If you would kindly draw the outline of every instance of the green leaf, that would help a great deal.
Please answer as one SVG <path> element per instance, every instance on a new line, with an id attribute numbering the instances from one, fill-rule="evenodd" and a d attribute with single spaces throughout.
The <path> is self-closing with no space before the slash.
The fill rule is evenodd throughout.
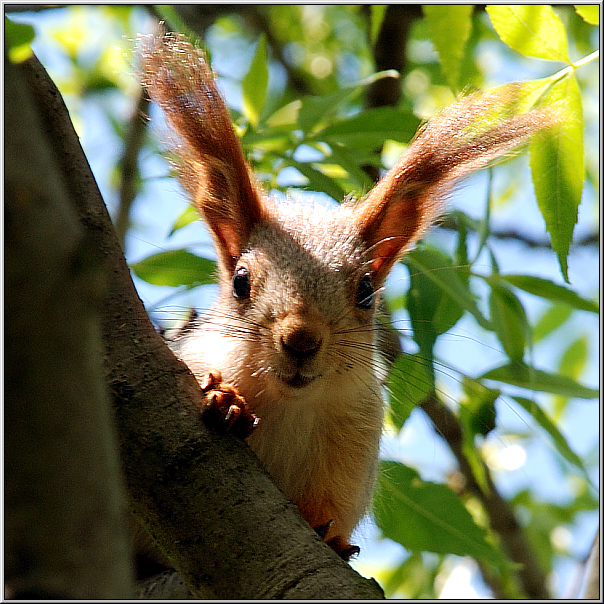
<path id="1" fill-rule="evenodd" d="M 339 201 L 345 197 L 345 192 L 335 180 L 318 170 L 309 163 L 299 162 L 291 158 L 286 158 L 287 163 L 301 172 L 308 180 L 307 188 L 313 191 L 323 192 L 332 197 L 334 200 Z"/>
<path id="2" fill-rule="evenodd" d="M 303 102 L 299 99 L 297 99 L 285 105 L 272 114 L 266 121 L 266 125 L 271 128 L 278 128 L 288 126 L 295 127 L 298 121 L 298 116 Z"/>
<path id="3" fill-rule="evenodd" d="M 563 396 L 587 399 L 598 398 L 599 390 L 585 386 L 566 376 L 551 373 L 531 367 L 521 363 L 511 363 L 491 370 L 483 374 L 479 379 L 488 379 L 536 391 L 549 393 Z"/>
<path id="4" fill-rule="evenodd" d="M 489 493 L 490 489 L 485 467 L 475 441 L 476 435 L 486 436 L 489 432 L 495 428 L 496 420 L 496 413 L 495 402 L 500 394 L 499 390 L 489 389 L 475 380 L 464 377 L 462 384 L 465 396 L 461 401 L 459 409 L 459 416 L 463 427 L 462 450 L 472 469 L 472 473 L 484 493 Z"/>
<path id="5" fill-rule="evenodd" d="M 491 389 L 486 387 L 479 382 L 464 376 L 462 384 L 465 397 L 462 401 L 460 408 L 460 417 L 467 413 L 467 426 L 472 436 L 479 434 L 485 436 L 495 428 L 496 416 L 494 403 L 500 395 L 500 391 L 496 389 Z"/>
<path id="6" fill-rule="evenodd" d="M 302 105 L 298 114 L 298 127 L 306 133 L 312 132 L 340 109 L 343 103 L 358 93 L 364 88 L 383 78 L 390 77 L 398 77 L 398 73 L 393 70 L 385 70 L 387 71 L 378 72 L 364 79 L 349 87 L 344 88 L 332 94 L 323 96 L 306 96 L 301 99 Z"/>
<path id="7" fill-rule="evenodd" d="M 584 335 L 571 342 L 564 352 L 560 360 L 559 367 L 559 372 L 563 375 L 576 379 L 583 373 L 586 365 L 588 350 L 588 344 L 587 337 Z"/>
<path id="8" fill-rule="evenodd" d="M 411 413 L 434 389 L 434 375 L 430 361 L 422 358 L 419 354 L 410 355 L 404 354 L 398 357 L 391 371 L 390 378 L 387 385 L 390 403 L 389 407 L 392 420 L 396 428 L 400 430 Z"/>
<path id="9" fill-rule="evenodd" d="M 544 101 L 555 105 L 560 114 L 560 121 L 547 130 L 534 136 L 529 145 L 532 176 L 538 204 L 551 238 L 552 246 L 557 255 L 564 278 L 568 283 L 567 260 L 582 193 L 584 174 L 583 141 L 583 123 L 580 91 L 575 76 L 571 75 L 558 82 L 544 97 Z"/>
<path id="10" fill-rule="evenodd" d="M 140 279 L 154 285 L 167 286 L 187 286 L 191 287 L 214 282 L 213 275 L 215 271 L 215 262 L 201 257 L 183 249 L 162 252 L 148 257 L 129 266 Z"/>
<path id="11" fill-rule="evenodd" d="M 411 553 L 397 568 L 380 573 L 380 585 L 383 587 L 386 598 L 391 599 L 396 596 L 399 591 L 404 594 L 406 598 L 414 600 L 419 599 L 436 599 L 437 595 L 434 588 L 435 578 L 440 565 L 437 563 L 430 564 L 422 557 L 421 553 Z"/>
<path id="12" fill-rule="evenodd" d="M 469 286 L 470 266 L 470 261 L 468 255 L 467 235 L 468 231 L 468 225 L 471 221 L 466 215 L 461 212 L 457 213 L 458 219 L 458 239 L 454 257 L 454 262 L 458 269 L 458 273 L 467 288 Z"/>
<path id="13" fill-rule="evenodd" d="M 563 352 L 558 365 L 558 372 L 570 378 L 578 379 L 584 371 L 587 359 L 588 349 L 588 342 L 586 336 L 581 336 L 569 344 L 569 346 Z M 562 396 L 558 396 L 554 398 L 553 405 L 554 417 L 559 418 L 567 407 L 568 397 Z"/>
<path id="14" fill-rule="evenodd" d="M 443 72 L 452 90 L 458 91 L 460 70 L 466 44 L 470 36 L 472 25 L 472 19 L 473 5 L 431 4 L 422 5 L 424 15 L 430 34 L 430 38 L 438 53 Z"/>
<path id="15" fill-rule="evenodd" d="M 576 309 L 595 313 L 599 315 L 599 304 L 593 301 L 584 299 L 573 291 L 561 285 L 556 284 L 550 280 L 535 276 L 515 274 L 509 274 L 505 275 L 498 275 L 501 279 L 520 289 L 539 297 L 564 304 Z"/>
<path id="16" fill-rule="evenodd" d="M 4 21 L 5 25 L 4 34 L 5 32 L 5 42 L 11 62 L 16 63 L 20 63 L 30 58 L 33 54 L 30 44 L 34 40 L 35 34 L 35 30 L 31 25 L 16 23 L 5 17 Z"/>
<path id="17" fill-rule="evenodd" d="M 343 88 L 335 93 L 323 96 L 306 96 L 301 99 L 302 105 L 299 110 L 297 119 L 299 128 L 306 133 L 310 132 L 323 122 L 327 118 L 331 116 L 338 110 L 342 103 L 359 92 L 357 88 Z"/>
<path id="18" fill-rule="evenodd" d="M 182 213 L 178 216 L 171 229 L 168 236 L 172 236 L 175 232 L 184 227 L 194 222 L 199 219 L 199 215 L 193 205 L 188 205 Z"/>
<path id="19" fill-rule="evenodd" d="M 256 51 L 249 70 L 242 82 L 243 102 L 243 112 L 254 127 L 258 126 L 263 106 L 265 101 L 268 82 L 268 67 L 266 37 L 262 34 L 257 45 Z"/>
<path id="20" fill-rule="evenodd" d="M 330 145 L 331 153 L 330 158 L 337 164 L 343 168 L 354 182 L 353 186 L 358 190 L 365 191 L 370 190 L 374 183 L 368 173 L 359 165 L 359 161 L 363 161 L 364 156 L 358 149 L 352 148 L 346 145 L 334 145 Z"/>
<path id="21" fill-rule="evenodd" d="M 447 296 L 438 307 L 435 307 L 431 319 L 439 334 L 446 331 L 455 324 L 460 317 L 460 309 L 469 311 L 476 319 L 480 325 L 486 329 L 491 330 L 491 325 L 484 317 L 479 310 L 474 297 L 458 273 L 450 258 L 441 252 L 427 248 L 418 248 L 408 253 L 402 261 L 409 267 L 409 271 L 412 278 L 420 274 L 434 283 L 441 292 Z"/>
<path id="22" fill-rule="evenodd" d="M 502 41 L 514 50 L 525 55 L 538 58 L 569 63 L 566 34 L 562 23 L 550 5 L 533 5 L 488 5 L 486 9 L 494 28 Z"/>
<path id="23" fill-rule="evenodd" d="M 570 463 L 576 467 L 587 477 L 587 472 L 580 457 L 571 449 L 565 438 L 547 414 L 535 402 L 523 397 L 513 396 L 512 398 L 535 419 L 536 422 L 546 431 L 559 454 Z"/>
<path id="24" fill-rule="evenodd" d="M 361 113 L 350 118 L 340 120 L 315 133 L 313 138 L 330 143 L 334 142 L 356 148 L 361 147 L 373 148 L 382 144 L 387 138 L 400 142 L 406 143 L 411 140 L 420 124 L 420 120 L 409 111 L 405 111 L 394 107 L 381 107 L 366 110 Z"/>
<path id="25" fill-rule="evenodd" d="M 589 5 L 574 5 L 576 12 L 588 23 L 594 25 L 599 25 L 599 16 L 600 4 L 591 4 Z"/>
<path id="26" fill-rule="evenodd" d="M 519 361 L 523 359 L 527 342 L 530 337 L 530 329 L 524 308 L 519 300 L 509 288 L 498 284 L 495 279 L 488 279 L 491 289 L 489 300 L 490 316 L 492 326 L 508 357 L 512 360 Z"/>
<path id="27" fill-rule="evenodd" d="M 382 25 L 388 6 L 389 5 L 370 5 L 370 43 L 373 47 L 376 42 L 380 32 Z"/>
<path id="28" fill-rule="evenodd" d="M 573 311 L 573 310 L 570 306 L 559 304 L 555 304 L 551 306 L 542 314 L 534 328 L 532 334 L 534 343 L 538 342 L 563 325 L 570 317 Z"/>
<path id="29" fill-rule="evenodd" d="M 415 470 L 404 465 L 393 461 L 381 462 L 377 491 L 374 500 L 374 509 L 377 524 L 385 536 L 399 543 L 412 552 L 427 551 L 442 554 L 454 554 L 462 556 L 469 556 L 498 565 L 503 557 L 486 539 L 486 532 L 476 524 L 468 511 L 452 491 L 445 485 L 423 481 Z"/>

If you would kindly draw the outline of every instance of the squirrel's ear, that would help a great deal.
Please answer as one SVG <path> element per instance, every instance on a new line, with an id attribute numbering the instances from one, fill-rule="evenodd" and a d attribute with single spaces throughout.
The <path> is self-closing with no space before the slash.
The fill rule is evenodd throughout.
<path id="1" fill-rule="evenodd" d="M 143 37 L 141 45 L 142 71 L 142 83 L 149 95 L 163 110 L 178 139 L 174 149 L 180 181 L 211 231 L 217 247 L 221 264 L 228 270 L 232 270 L 252 230 L 265 214 L 260 188 L 247 166 L 239 140 L 234 131 L 227 108 L 216 86 L 214 76 L 202 52 L 187 42 L 181 34 L 163 33 L 157 36 Z"/>
<path id="2" fill-rule="evenodd" d="M 356 219 L 359 231 L 366 245 L 369 264 L 373 278 L 374 284 L 381 284 L 396 261 L 430 227 L 437 216 L 441 207 L 441 196 L 431 196 L 419 186 L 417 182 L 400 182 L 396 172 L 392 171 L 385 176 L 355 208 Z"/>
<path id="3" fill-rule="evenodd" d="M 447 194 L 455 182 L 501 156 L 508 154 L 527 140 L 533 132 L 550 127 L 560 120 L 554 108 L 518 113 L 522 108 L 522 85 L 510 84 L 486 93 L 471 95 L 449 107 L 423 127 L 399 161 L 354 209 L 358 230 L 365 241 L 374 283 L 382 283 L 393 264 L 416 241 L 421 237 L 442 212 Z"/>

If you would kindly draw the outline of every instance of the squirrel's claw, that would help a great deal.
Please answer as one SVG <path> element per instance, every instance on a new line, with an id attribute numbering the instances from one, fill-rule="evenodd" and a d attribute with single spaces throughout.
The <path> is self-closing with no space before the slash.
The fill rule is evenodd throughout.
<path id="1" fill-rule="evenodd" d="M 244 439 L 250 435 L 259 422 L 259 418 L 249 411 L 245 399 L 241 396 L 236 388 L 230 384 L 223 382 L 220 372 L 210 372 L 202 377 L 200 385 L 206 399 L 202 412 L 203 419 L 207 425 L 221 433 L 230 433 Z"/>
<path id="2" fill-rule="evenodd" d="M 327 540 L 326 542 L 343 560 L 348 561 L 353 557 L 360 553 L 360 548 L 357 546 L 349 544 L 346 540 L 341 537 L 337 536 Z M 318 535 L 323 539 L 325 539 L 329 531 L 335 523 L 333 519 L 326 523 L 313 528 Z"/>
<path id="3" fill-rule="evenodd" d="M 327 545 L 329 545 L 344 561 L 349 561 L 351 557 L 357 556 L 360 552 L 360 546 L 352 545 L 340 537 L 337 536 L 327 541 Z"/>

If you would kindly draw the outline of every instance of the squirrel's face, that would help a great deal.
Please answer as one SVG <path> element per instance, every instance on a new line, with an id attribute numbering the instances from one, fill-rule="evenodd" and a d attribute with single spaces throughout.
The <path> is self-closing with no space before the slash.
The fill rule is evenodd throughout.
<path id="1" fill-rule="evenodd" d="M 223 334 L 233 340 L 239 354 L 245 351 L 247 372 L 232 377 L 252 405 L 250 393 L 273 392 L 282 396 L 295 396 L 337 385 L 339 379 L 367 381 L 374 372 L 374 338 L 373 327 L 377 295 L 365 262 L 362 240 L 351 230 L 347 207 L 332 211 L 297 205 L 275 208 L 270 219 L 258 225 L 251 234 L 245 250 L 239 257 L 229 280 L 224 279 L 220 308 L 228 307 Z"/>

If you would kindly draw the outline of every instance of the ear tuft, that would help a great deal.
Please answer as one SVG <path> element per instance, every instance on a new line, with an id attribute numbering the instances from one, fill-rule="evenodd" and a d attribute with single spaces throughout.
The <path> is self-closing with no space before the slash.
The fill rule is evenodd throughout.
<path id="1" fill-rule="evenodd" d="M 554 111 L 538 110 L 517 114 L 522 101 L 522 86 L 513 84 L 482 94 L 470 95 L 448 108 L 424 126 L 399 161 L 356 207 L 355 214 L 358 229 L 367 246 L 375 282 L 381 283 L 396 260 L 423 235 L 443 211 L 446 198 L 455 183 L 472 172 L 511 152 L 526 141 L 532 133 L 550 126 L 558 120 Z"/>
<path id="2" fill-rule="evenodd" d="M 255 225 L 264 218 L 265 210 L 259 186 L 247 166 L 239 140 L 234 131 L 227 108 L 217 88 L 214 76 L 202 51 L 187 42 L 183 35 L 163 32 L 158 35 L 141 37 L 141 80 L 150 97 L 162 108 L 177 138 L 174 150 L 180 181 L 213 234 L 222 265 L 228 270 L 233 270 L 234 264 Z"/>

